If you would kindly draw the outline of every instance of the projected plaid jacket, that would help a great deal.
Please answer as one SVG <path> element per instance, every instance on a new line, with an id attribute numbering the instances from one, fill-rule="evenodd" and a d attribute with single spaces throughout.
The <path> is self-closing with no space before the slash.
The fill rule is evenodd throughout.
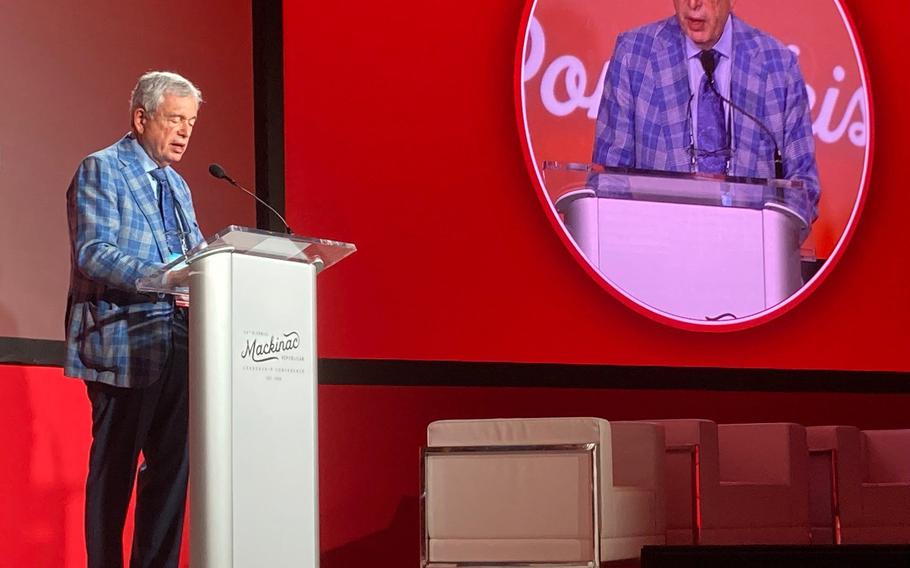
<path id="1" fill-rule="evenodd" d="M 168 255 L 165 232 L 154 189 L 131 143 L 131 135 L 127 135 L 115 144 L 89 156 L 81 163 L 67 191 L 67 207 L 71 247 L 71 275 L 66 318 L 66 347 L 64 372 L 68 376 L 124 387 L 144 387 L 159 379 L 170 350 L 173 303 L 168 297 L 137 293 L 135 280 L 163 264 Z M 202 241 L 187 184 L 173 169 L 166 169 L 180 209 L 190 227 L 190 246 Z"/>
<path id="2" fill-rule="evenodd" d="M 593 162 L 603 165 L 690 172 L 690 122 L 688 112 L 690 94 L 684 32 L 674 16 L 621 34 L 618 38 L 607 73 L 595 131 Z M 785 178 L 803 181 L 808 190 L 808 203 L 802 204 L 804 215 L 811 221 L 817 217 L 819 186 L 814 143 L 806 89 L 795 55 L 776 39 L 750 26 L 731 14 L 733 21 L 733 57 L 731 73 L 731 98 L 734 103 L 759 119 L 773 132 L 782 152 Z M 729 175 L 768 178 L 774 177 L 773 144 L 766 133 L 750 119 L 739 112 L 733 111 L 732 127 L 734 152 Z"/>

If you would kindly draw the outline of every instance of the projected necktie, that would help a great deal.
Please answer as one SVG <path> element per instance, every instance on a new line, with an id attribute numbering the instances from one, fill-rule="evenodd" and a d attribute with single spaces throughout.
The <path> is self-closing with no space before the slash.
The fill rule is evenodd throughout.
<path id="1" fill-rule="evenodd" d="M 719 95 L 709 86 L 707 75 L 702 78 L 699 94 L 697 117 L 698 121 L 697 132 L 698 162 L 698 171 L 708 173 L 724 173 L 726 157 L 726 132 L 723 102 Z M 715 61 L 715 69 L 720 56 L 718 52 L 712 49 L 707 52 Z"/>
<path id="2" fill-rule="evenodd" d="M 183 254 L 183 248 L 181 243 L 182 233 L 177 217 L 176 206 L 173 190 L 169 183 L 164 169 L 159 168 L 151 171 L 150 174 L 158 182 L 159 198 L 159 205 L 164 225 L 168 247 L 172 258 Z"/>

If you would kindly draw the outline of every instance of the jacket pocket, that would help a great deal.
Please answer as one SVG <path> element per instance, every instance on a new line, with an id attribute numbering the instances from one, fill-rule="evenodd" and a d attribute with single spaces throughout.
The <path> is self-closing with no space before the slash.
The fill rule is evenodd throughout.
<path id="1" fill-rule="evenodd" d="M 82 332 L 79 343 L 81 359 L 86 366 L 99 371 L 117 371 L 118 367 L 122 367 L 122 361 L 126 359 L 128 346 L 127 341 L 127 310 L 114 304 L 104 301 L 88 301 L 83 303 L 83 319 Z"/>

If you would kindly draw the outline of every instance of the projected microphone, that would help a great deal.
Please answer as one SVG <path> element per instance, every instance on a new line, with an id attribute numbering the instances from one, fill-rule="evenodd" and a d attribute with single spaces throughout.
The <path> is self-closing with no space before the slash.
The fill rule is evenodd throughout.
<path id="1" fill-rule="evenodd" d="M 763 130 L 771 140 L 774 145 L 774 153 L 775 175 L 776 179 L 784 179 L 783 170 L 782 155 L 778 144 L 771 130 L 760 120 L 737 105 L 731 100 L 723 96 L 718 90 L 715 83 L 714 74 L 717 64 L 715 58 L 706 50 L 702 50 L 699 56 L 700 61 L 706 75 L 708 84 L 717 96 L 736 110 L 749 118 Z"/>
<path id="2" fill-rule="evenodd" d="M 281 214 L 265 201 L 250 191 L 239 184 L 229 176 L 221 166 L 215 162 L 209 165 L 208 172 L 215 178 L 224 180 L 232 185 L 248 194 L 277 216 L 284 225 L 287 234 L 292 234 L 291 228 L 287 222 Z"/>

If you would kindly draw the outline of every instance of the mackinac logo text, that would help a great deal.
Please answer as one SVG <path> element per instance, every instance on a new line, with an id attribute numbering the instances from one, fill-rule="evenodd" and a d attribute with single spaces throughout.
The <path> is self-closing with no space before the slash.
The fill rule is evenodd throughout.
<path id="1" fill-rule="evenodd" d="M 278 360 L 281 354 L 295 350 L 300 346 L 300 336 L 298 332 L 294 331 L 279 336 L 273 335 L 269 336 L 267 341 L 262 337 L 256 337 L 251 339 L 247 339 L 244 347 L 240 355 L 242 359 L 249 359 L 256 363 Z"/>

